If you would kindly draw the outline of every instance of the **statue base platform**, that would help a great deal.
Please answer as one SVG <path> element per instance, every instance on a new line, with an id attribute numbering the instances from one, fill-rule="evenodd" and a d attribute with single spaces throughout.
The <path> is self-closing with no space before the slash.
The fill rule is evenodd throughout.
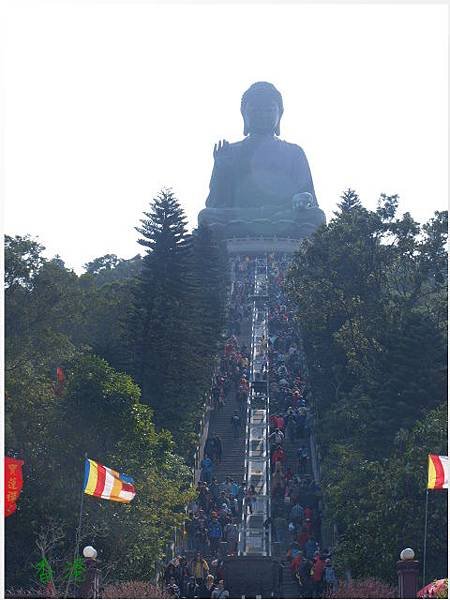
<path id="1" fill-rule="evenodd" d="M 245 237 L 241 238 L 229 238 L 224 240 L 226 244 L 229 255 L 237 254 L 258 255 L 265 253 L 294 253 L 298 250 L 302 240 L 298 239 L 278 237 Z"/>

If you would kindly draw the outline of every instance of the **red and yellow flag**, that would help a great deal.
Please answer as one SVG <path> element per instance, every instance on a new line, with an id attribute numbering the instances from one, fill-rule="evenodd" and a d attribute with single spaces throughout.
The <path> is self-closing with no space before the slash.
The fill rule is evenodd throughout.
<path id="1" fill-rule="evenodd" d="M 427 489 L 448 489 L 448 456 L 428 454 L 428 478 Z"/>
<path id="2" fill-rule="evenodd" d="M 134 497 L 136 493 L 132 478 L 94 461 L 86 458 L 85 463 L 84 493 L 90 495 L 109 500 L 125 503 L 129 503 Z"/>
<path id="3" fill-rule="evenodd" d="M 19 496 L 23 486 L 22 466 L 25 462 L 22 460 L 14 459 L 9 457 L 5 457 L 5 470 L 4 474 L 5 478 L 5 517 L 12 515 L 17 510 L 16 502 Z"/>

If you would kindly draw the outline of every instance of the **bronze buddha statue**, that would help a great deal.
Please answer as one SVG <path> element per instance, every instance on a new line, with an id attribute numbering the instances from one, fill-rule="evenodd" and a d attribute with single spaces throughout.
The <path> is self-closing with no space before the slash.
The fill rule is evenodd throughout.
<path id="1" fill-rule="evenodd" d="M 210 192 L 206 202 L 206 208 L 199 213 L 199 224 L 205 223 L 226 237 L 254 236 L 276 236 L 300 238 L 312 232 L 325 221 L 325 215 L 318 206 L 308 163 L 304 152 L 300 147 L 279 139 L 281 117 L 283 113 L 283 103 L 281 95 L 271 83 L 259 82 L 252 85 L 242 97 L 241 112 L 244 119 L 244 137 L 242 141 L 230 144 L 224 140 L 214 146 L 214 166 L 210 184 Z"/>

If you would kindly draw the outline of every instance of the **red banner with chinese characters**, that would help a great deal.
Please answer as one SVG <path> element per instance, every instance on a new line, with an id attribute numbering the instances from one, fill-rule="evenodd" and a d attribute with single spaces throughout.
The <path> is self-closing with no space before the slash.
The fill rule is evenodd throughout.
<path id="1" fill-rule="evenodd" d="M 20 494 L 23 485 L 22 466 L 25 462 L 22 460 L 14 459 L 9 457 L 5 457 L 5 517 L 9 516 L 15 512 L 17 507 L 16 502 Z"/>

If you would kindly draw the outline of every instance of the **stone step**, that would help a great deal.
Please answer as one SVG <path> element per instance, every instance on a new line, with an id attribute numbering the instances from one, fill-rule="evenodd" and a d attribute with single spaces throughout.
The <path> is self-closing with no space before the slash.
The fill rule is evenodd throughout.
<path id="1" fill-rule="evenodd" d="M 283 594 L 283 598 L 299 598 L 299 592 L 300 592 L 298 584 L 293 578 L 290 570 L 288 565 L 283 565 L 283 584 L 282 588 Z"/>
<path id="2" fill-rule="evenodd" d="M 219 482 L 224 480 L 228 475 L 239 482 L 243 482 L 244 473 L 245 428 L 243 426 L 239 437 L 235 437 L 231 422 L 231 417 L 239 407 L 236 401 L 235 394 L 231 393 L 225 400 L 223 408 L 213 410 L 210 417 L 209 432 L 210 436 L 218 434 L 222 442 L 223 451 L 222 456 L 222 461 L 214 466 L 213 475 Z M 250 349 L 251 323 L 244 321 L 241 325 L 241 334 L 239 337 L 239 345 L 246 344 Z"/>

